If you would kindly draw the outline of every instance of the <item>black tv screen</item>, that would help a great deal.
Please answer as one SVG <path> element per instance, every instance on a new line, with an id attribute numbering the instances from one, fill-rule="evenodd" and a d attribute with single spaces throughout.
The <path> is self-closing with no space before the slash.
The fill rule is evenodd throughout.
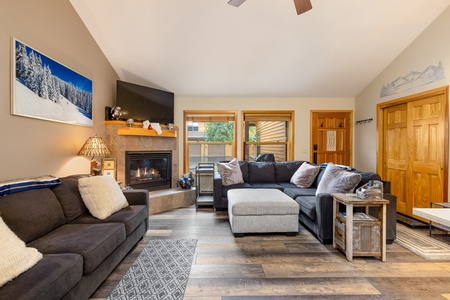
<path id="1" fill-rule="evenodd" d="M 116 86 L 116 106 L 122 108 L 122 119 L 133 119 L 136 121 L 147 121 L 164 124 L 170 123 L 174 123 L 174 93 L 169 92 L 156 89 L 139 85 L 118 80 Z"/>

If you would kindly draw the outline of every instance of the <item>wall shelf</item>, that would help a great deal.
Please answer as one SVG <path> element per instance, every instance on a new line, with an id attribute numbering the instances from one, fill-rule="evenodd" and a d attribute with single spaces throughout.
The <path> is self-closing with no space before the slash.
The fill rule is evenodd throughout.
<path id="1" fill-rule="evenodd" d="M 126 121 L 114 120 L 109 121 L 105 121 L 105 125 L 119 125 L 117 128 L 117 135 L 140 136 L 154 137 L 177 138 L 177 133 L 178 128 L 176 125 L 172 131 L 168 129 L 167 125 L 160 125 L 163 133 L 159 134 L 153 129 L 148 129 L 140 127 L 135 126 L 142 126 L 142 122 L 135 122 L 133 126 L 131 127 L 127 125 Z"/>

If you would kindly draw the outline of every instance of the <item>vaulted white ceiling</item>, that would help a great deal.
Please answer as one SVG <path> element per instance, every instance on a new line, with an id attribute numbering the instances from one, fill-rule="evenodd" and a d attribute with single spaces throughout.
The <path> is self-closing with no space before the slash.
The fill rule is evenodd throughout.
<path id="1" fill-rule="evenodd" d="M 355 97 L 384 69 L 442 12 L 450 5 L 450 0 L 312 0 L 313 9 L 298 16 L 292 0 L 248 0 L 237 8 L 227 4 L 228 0 L 69 0 L 117 73 L 122 80 L 172 91 L 178 96 L 286 97 Z"/>

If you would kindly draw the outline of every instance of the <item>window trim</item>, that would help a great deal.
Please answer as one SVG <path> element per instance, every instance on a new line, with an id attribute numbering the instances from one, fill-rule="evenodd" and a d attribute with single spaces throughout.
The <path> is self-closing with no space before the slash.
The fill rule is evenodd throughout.
<path id="1" fill-rule="evenodd" d="M 245 155 L 246 145 L 261 145 L 265 144 L 282 145 L 287 145 L 286 159 L 290 161 L 294 160 L 295 130 L 295 110 L 242 110 L 241 113 L 241 158 L 244 159 Z M 246 131 L 245 124 L 246 121 L 283 121 L 287 122 L 287 137 L 288 141 L 272 142 L 248 142 L 245 140 L 246 134 L 245 129 Z"/>
<path id="2" fill-rule="evenodd" d="M 195 122 L 234 122 L 234 138 L 232 144 L 232 156 L 236 158 L 237 148 L 237 111 L 225 110 L 183 110 L 183 131 L 184 135 L 183 148 L 183 173 L 189 172 L 189 151 L 188 130 L 187 123 L 188 121 Z M 220 144 L 220 142 L 204 142 L 207 144 Z M 227 141 L 226 144 L 230 144 Z"/>

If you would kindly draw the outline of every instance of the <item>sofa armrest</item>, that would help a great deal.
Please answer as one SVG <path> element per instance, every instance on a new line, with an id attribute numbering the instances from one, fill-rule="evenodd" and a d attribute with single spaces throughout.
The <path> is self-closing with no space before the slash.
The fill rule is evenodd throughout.
<path id="1" fill-rule="evenodd" d="M 213 179 L 214 189 L 213 198 L 214 206 L 215 208 L 219 206 L 222 201 L 222 178 L 219 172 L 215 172 L 214 175 Z"/>
<path id="2" fill-rule="evenodd" d="M 130 206 L 131 205 L 145 205 L 149 208 L 149 194 L 148 190 L 140 189 L 135 189 L 131 190 L 124 190 L 123 192 Z"/>
<path id="3" fill-rule="evenodd" d="M 391 182 L 389 181 L 382 180 L 383 186 L 383 193 L 388 194 L 390 194 L 391 190 Z"/>
<path id="4" fill-rule="evenodd" d="M 318 230 L 317 235 L 320 241 L 327 244 L 331 242 L 333 237 L 333 197 L 328 192 L 323 194 L 318 194 L 316 197 L 316 208 L 317 222 Z"/>
<path id="5" fill-rule="evenodd" d="M 149 191 L 144 189 L 136 189 L 132 190 L 124 190 L 123 192 L 130 206 L 131 205 L 145 205 L 147 206 L 147 210 L 148 212 L 145 221 L 145 232 L 147 232 L 149 224 L 149 212 L 150 214 L 149 205 L 150 205 L 149 200 Z"/>

